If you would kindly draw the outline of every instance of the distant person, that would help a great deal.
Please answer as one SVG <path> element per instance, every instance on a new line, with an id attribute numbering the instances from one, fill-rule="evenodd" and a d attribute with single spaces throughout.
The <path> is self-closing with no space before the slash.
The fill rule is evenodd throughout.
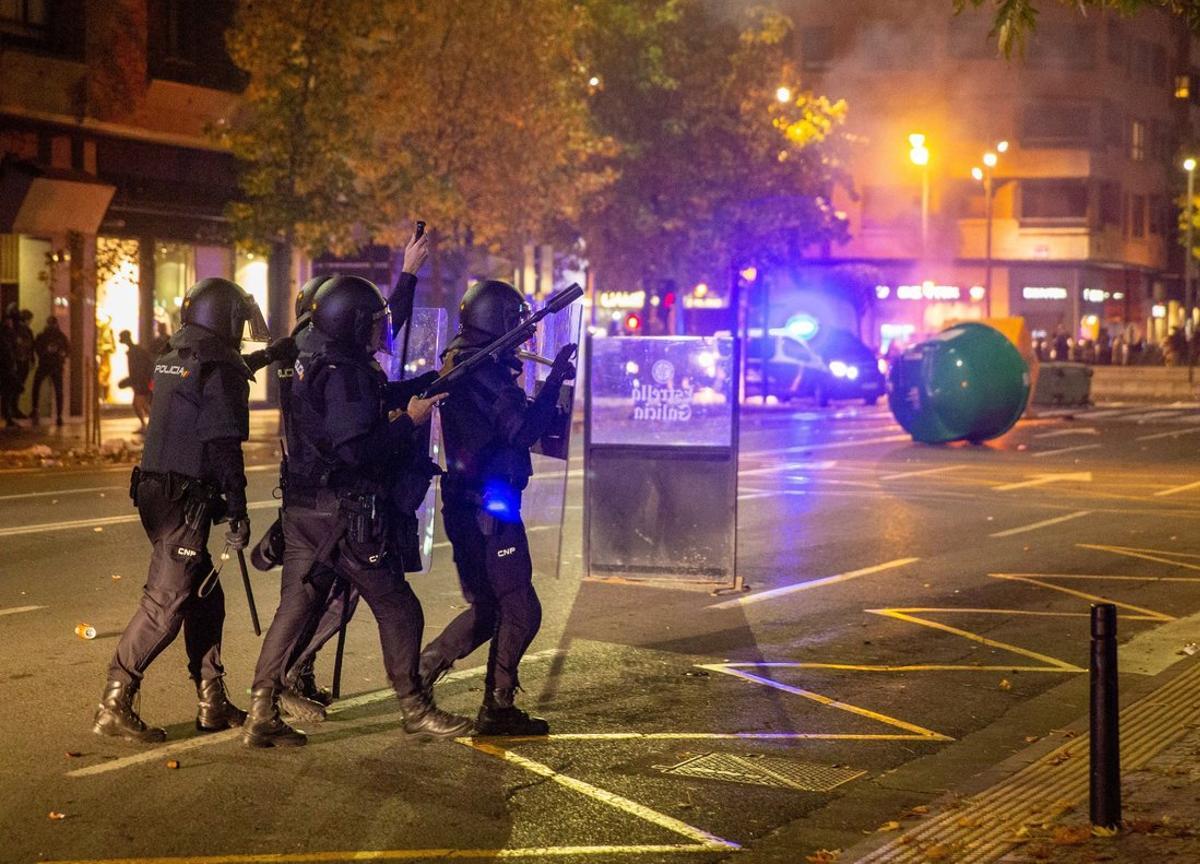
<path id="1" fill-rule="evenodd" d="M 4 419 L 6 428 L 16 427 L 16 400 L 20 392 L 18 385 L 16 357 L 17 351 L 16 321 L 14 315 L 7 313 L 0 319 L 0 414 Z M 15 303 L 12 308 L 15 312 Z"/>
<path id="2" fill-rule="evenodd" d="M 1113 358 L 1113 346 L 1111 336 L 1107 328 L 1100 329 L 1100 331 L 1097 342 L 1097 363 L 1100 365 L 1111 365 Z"/>
<path id="3" fill-rule="evenodd" d="M 17 403 L 13 415 L 19 419 L 27 419 L 26 415 L 19 408 L 20 399 L 25 390 L 34 362 L 34 336 L 30 323 L 33 318 L 33 313 L 27 309 L 22 309 L 15 323 L 16 345 Z"/>
<path id="4" fill-rule="evenodd" d="M 119 343 L 127 347 L 129 375 L 118 384 L 122 387 L 130 387 L 133 391 L 133 407 L 140 423 L 139 435 L 145 433 L 151 402 L 151 383 L 154 372 L 154 360 L 149 351 L 133 342 L 130 331 L 124 330 L 119 333 Z"/>
<path id="5" fill-rule="evenodd" d="M 70 353 L 69 342 L 61 330 L 56 317 L 52 316 L 47 319 L 45 327 L 37 336 L 34 343 L 34 350 L 37 360 L 32 392 L 33 404 L 31 415 L 33 424 L 38 426 L 41 387 L 44 380 L 49 378 L 54 390 L 56 425 L 63 426 L 63 366 Z"/>
<path id="6" fill-rule="evenodd" d="M 157 321 L 155 325 L 155 335 L 150 344 L 149 351 L 153 357 L 159 357 L 169 349 L 170 333 L 166 322 L 161 321 Z"/>
<path id="7" fill-rule="evenodd" d="M 1069 359 L 1070 347 L 1070 342 L 1063 328 L 1060 324 L 1056 329 L 1055 335 L 1053 340 L 1052 355 L 1052 359 L 1059 362 L 1064 362 Z"/>

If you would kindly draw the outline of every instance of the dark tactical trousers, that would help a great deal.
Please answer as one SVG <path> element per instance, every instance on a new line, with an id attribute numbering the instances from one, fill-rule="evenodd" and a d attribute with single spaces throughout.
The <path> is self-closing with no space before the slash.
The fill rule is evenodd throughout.
<path id="1" fill-rule="evenodd" d="M 122 634 L 109 669 L 108 680 L 138 684 L 151 663 L 176 637 L 182 625 L 190 676 L 204 681 L 224 675 L 220 653 L 225 611 L 224 595 L 218 580 L 204 598 L 198 595 L 198 588 L 213 569 L 207 545 L 211 523 L 207 518 L 195 528 L 187 526 L 185 517 L 186 497 L 179 497 L 163 480 L 144 478 L 138 486 L 138 508 L 143 526 L 152 544 L 149 572 L 138 609 Z"/>
<path id="2" fill-rule="evenodd" d="M 63 365 L 51 366 L 44 364 L 39 364 L 34 375 L 32 397 L 33 412 L 34 417 L 40 413 L 39 409 L 41 388 L 44 381 L 49 379 L 53 388 L 56 419 L 61 419 L 63 415 Z"/>
<path id="3" fill-rule="evenodd" d="M 361 596 L 357 588 L 345 581 L 336 578 L 336 571 L 320 582 L 331 586 L 323 605 L 323 611 L 315 622 L 312 632 L 302 636 L 299 643 L 302 647 L 294 660 L 289 664 L 287 675 L 288 683 L 293 683 L 306 669 L 310 669 L 317 655 L 327 642 L 335 636 L 341 628 L 343 621 L 349 622 L 355 614 Z M 322 565 L 317 565 L 317 569 L 324 569 Z"/>
<path id="4" fill-rule="evenodd" d="M 516 688 L 519 684 L 518 665 L 540 627 L 542 608 L 532 582 L 532 565 L 525 528 L 521 521 L 501 522 L 484 513 L 477 504 L 448 499 L 443 505 L 443 522 L 451 544 L 463 594 L 469 604 L 424 651 L 443 669 L 466 656 L 491 639 L 485 684 L 487 690 Z"/>
<path id="5" fill-rule="evenodd" d="M 337 577 L 348 580 L 365 600 L 378 622 L 384 665 L 390 682 L 400 698 L 418 691 L 417 663 L 424 620 L 420 603 L 405 579 L 398 556 L 387 555 L 375 563 L 347 534 L 339 515 L 336 495 L 331 491 L 324 491 L 309 506 L 285 505 L 283 519 L 285 546 L 280 605 L 266 635 L 255 673 L 254 688 L 285 688 L 287 675 L 313 637 Z M 337 537 L 326 557 L 326 567 L 318 564 L 320 553 L 331 537 Z"/>

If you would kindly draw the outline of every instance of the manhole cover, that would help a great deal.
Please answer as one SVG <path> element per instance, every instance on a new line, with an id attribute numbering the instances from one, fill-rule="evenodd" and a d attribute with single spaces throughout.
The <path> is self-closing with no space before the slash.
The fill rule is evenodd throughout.
<path id="1" fill-rule="evenodd" d="M 861 776 L 867 772 L 841 767 L 815 764 L 777 757 L 752 757 L 721 753 L 710 753 L 694 757 L 669 767 L 657 766 L 665 774 L 815 792 L 826 792 Z"/>

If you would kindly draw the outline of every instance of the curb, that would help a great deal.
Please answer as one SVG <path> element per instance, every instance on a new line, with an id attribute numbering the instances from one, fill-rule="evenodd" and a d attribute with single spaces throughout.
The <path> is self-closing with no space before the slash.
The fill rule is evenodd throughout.
<path id="1" fill-rule="evenodd" d="M 1021 829 L 1029 823 L 1050 821 L 1089 795 L 1089 737 L 1086 732 L 1046 754 L 1034 747 L 1022 755 L 1035 755 L 1034 761 L 987 789 L 942 812 L 877 848 L 853 850 L 842 860 L 868 864 L 922 864 L 931 860 L 952 860 L 958 864 L 981 864 L 1000 858 L 1026 839 Z M 1187 732 L 1188 725 L 1200 718 L 1200 663 L 1192 666 L 1121 711 L 1123 772 L 1139 768 Z"/>

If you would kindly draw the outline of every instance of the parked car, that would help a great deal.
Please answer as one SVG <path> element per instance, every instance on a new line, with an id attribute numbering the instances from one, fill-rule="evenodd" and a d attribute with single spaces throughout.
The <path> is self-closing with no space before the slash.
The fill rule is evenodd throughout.
<path id="1" fill-rule="evenodd" d="M 861 399 L 868 405 L 874 405 L 886 392 L 886 379 L 883 363 L 871 349 L 849 331 L 829 328 L 820 330 L 812 339 L 801 339 L 789 334 L 785 329 L 772 329 L 764 340 L 761 329 L 752 329 L 746 348 L 745 363 L 748 393 L 760 392 L 765 355 L 769 393 L 784 401 L 801 397 L 812 397 L 823 407 L 835 400 Z"/>

